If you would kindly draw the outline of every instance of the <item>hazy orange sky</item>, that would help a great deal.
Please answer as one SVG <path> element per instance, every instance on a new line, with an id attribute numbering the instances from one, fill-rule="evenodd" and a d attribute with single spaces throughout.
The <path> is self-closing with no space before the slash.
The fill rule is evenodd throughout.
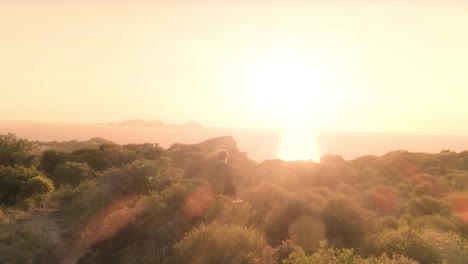
<path id="1" fill-rule="evenodd" d="M 154 119 L 177 123 L 193 120 L 207 126 L 276 127 L 290 115 L 301 113 L 297 121 L 307 123 L 319 130 L 412 132 L 437 133 L 468 133 L 468 5 L 455 1 L 270 1 L 215 1 L 37 1 L 0 1 L 0 120 L 56 121 L 65 122 L 107 122 L 133 118 Z"/>

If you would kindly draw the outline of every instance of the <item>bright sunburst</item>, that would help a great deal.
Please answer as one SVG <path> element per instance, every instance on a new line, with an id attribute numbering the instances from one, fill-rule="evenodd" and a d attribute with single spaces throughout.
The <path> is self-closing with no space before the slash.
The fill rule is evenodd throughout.
<path id="1" fill-rule="evenodd" d="M 319 90 L 323 86 L 321 76 L 311 67 L 298 60 L 288 57 L 281 57 L 274 60 L 259 63 L 253 66 L 249 73 L 248 81 L 250 96 L 257 108 L 262 111 L 278 115 L 286 120 L 296 117 L 301 117 L 309 115 L 321 104 L 319 99 L 324 96 L 324 91 Z"/>
<path id="2" fill-rule="evenodd" d="M 314 139 L 315 138 L 314 131 L 323 116 L 323 106 L 328 103 L 332 95 L 325 85 L 324 77 L 319 70 L 297 59 L 290 57 L 276 57 L 275 59 L 269 60 L 256 64 L 250 69 L 248 77 L 249 96 L 252 104 L 257 111 L 268 115 L 276 120 L 278 125 L 282 128 L 284 135 L 283 143 L 278 153 L 279 158 L 287 160 L 311 160 L 318 161 L 319 157 L 319 151 Z"/>
<path id="3" fill-rule="evenodd" d="M 304 130 L 300 128 L 293 128 L 285 131 L 282 144 L 278 152 L 278 157 L 281 159 L 290 161 L 299 160 L 312 160 L 318 162 L 320 158 L 318 147 L 315 140 L 315 136 L 312 131 Z"/>

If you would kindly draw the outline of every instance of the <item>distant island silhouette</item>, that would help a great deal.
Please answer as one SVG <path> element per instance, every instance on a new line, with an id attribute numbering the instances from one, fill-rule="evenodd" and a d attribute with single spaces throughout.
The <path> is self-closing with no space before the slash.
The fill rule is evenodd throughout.
<path id="1" fill-rule="evenodd" d="M 136 118 L 138 119 L 125 120 L 120 122 L 115 123 L 111 122 L 110 123 L 106 123 L 106 125 L 118 126 L 135 127 L 147 127 L 168 128 L 201 128 L 203 127 L 199 124 L 193 121 L 189 121 L 182 124 L 170 124 L 162 121 L 156 120 L 146 120 L 140 119 Z"/>

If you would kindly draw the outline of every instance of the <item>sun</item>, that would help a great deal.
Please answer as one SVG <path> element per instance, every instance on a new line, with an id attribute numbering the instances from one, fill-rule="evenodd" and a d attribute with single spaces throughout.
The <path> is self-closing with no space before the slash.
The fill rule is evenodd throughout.
<path id="1" fill-rule="evenodd" d="M 325 86 L 324 76 L 316 66 L 304 62 L 299 59 L 293 57 L 281 56 L 252 65 L 248 72 L 247 83 L 250 102 L 258 111 L 272 114 L 287 120 L 301 118 L 306 116 L 310 117 L 317 113 L 325 102 L 329 99 L 329 92 Z"/>
<path id="2" fill-rule="evenodd" d="M 330 101 L 332 95 L 323 75 L 318 67 L 304 62 L 297 58 L 285 56 L 277 57 L 262 61 L 251 66 L 248 72 L 247 84 L 248 88 L 248 97 L 252 108 L 266 118 L 275 120 L 275 126 L 279 127 L 284 133 L 283 143 L 278 153 L 278 157 L 287 160 L 318 160 L 319 154 L 318 148 L 314 141 L 316 131 L 322 119 L 327 117 L 323 114 L 325 107 Z"/>

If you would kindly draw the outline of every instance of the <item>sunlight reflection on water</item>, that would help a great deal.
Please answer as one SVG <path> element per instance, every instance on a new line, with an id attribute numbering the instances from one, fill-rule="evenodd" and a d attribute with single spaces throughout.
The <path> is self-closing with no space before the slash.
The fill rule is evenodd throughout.
<path id="1" fill-rule="evenodd" d="M 320 154 L 316 140 L 316 136 L 311 130 L 307 130 L 302 128 L 290 128 L 285 130 L 283 140 L 281 144 L 280 148 L 278 152 L 278 157 L 281 159 L 290 161 L 301 160 L 311 160 L 316 162 L 320 162 Z"/>

